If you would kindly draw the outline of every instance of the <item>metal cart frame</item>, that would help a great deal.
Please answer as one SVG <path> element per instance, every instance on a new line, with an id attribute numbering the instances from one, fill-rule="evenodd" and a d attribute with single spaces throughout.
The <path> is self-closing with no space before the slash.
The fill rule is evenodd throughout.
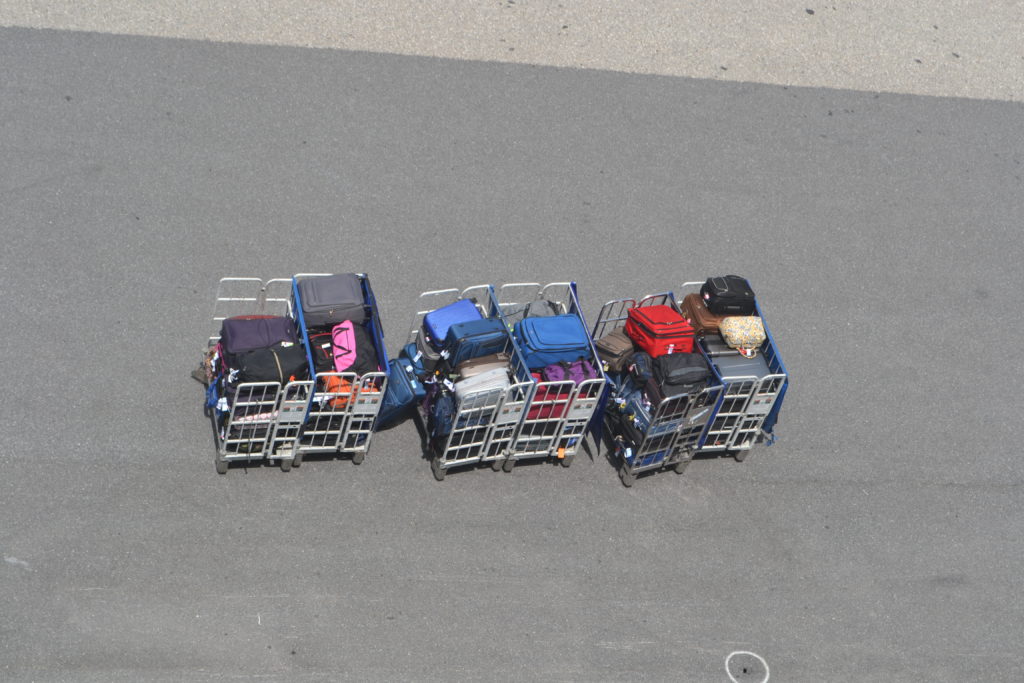
<path id="1" fill-rule="evenodd" d="M 763 315 L 759 301 L 755 301 L 756 313 L 761 318 L 767 338 L 759 349 L 771 373 L 762 377 L 727 374 L 723 375 L 713 362 L 720 353 L 739 355 L 736 351 L 710 352 L 707 344 L 700 342 L 702 350 L 711 358 L 713 371 L 725 388 L 722 403 L 709 429 L 704 443 L 698 452 L 702 454 L 713 453 L 723 453 L 743 462 L 754 445 L 763 442 L 770 446 L 775 442 L 774 428 L 789 381 L 788 374 Z M 698 289 L 705 282 L 690 281 L 683 284 L 679 291 Z"/>
<path id="2" fill-rule="evenodd" d="M 292 295 L 291 306 L 297 318 L 312 378 L 309 408 L 297 442 L 293 465 L 299 466 L 306 454 L 330 454 L 349 455 L 355 465 L 362 464 L 372 441 L 374 423 L 381 406 L 386 387 L 389 367 L 382 327 L 374 293 L 366 274 L 358 274 L 365 302 L 371 312 L 368 323 L 381 370 L 360 375 L 354 373 L 316 372 L 307 328 L 302 310 L 298 283 L 301 279 L 330 276 L 330 273 L 299 273 L 291 279 Z M 333 390 L 338 387 L 348 387 L 343 391 Z"/>
<path id="3" fill-rule="evenodd" d="M 428 428 L 428 401 L 420 402 L 415 413 L 434 476 L 439 482 L 444 479 L 448 469 L 484 463 L 489 463 L 493 469 L 510 468 L 509 461 L 510 448 L 533 393 L 534 385 L 511 332 L 507 331 L 506 351 L 510 354 L 513 380 L 508 388 L 476 392 L 456 399 L 451 431 L 440 441 L 431 440 Z M 415 342 L 422 327 L 424 316 L 432 311 L 462 299 L 472 300 L 484 318 L 501 318 L 501 310 L 491 285 L 476 285 L 463 290 L 448 289 L 423 292 L 410 330 L 409 343 Z"/>
<path id="4" fill-rule="evenodd" d="M 216 381 L 208 386 L 206 411 L 212 422 L 217 450 L 214 461 L 217 473 L 226 474 L 230 462 L 265 460 L 277 460 L 283 472 L 290 470 L 296 458 L 296 443 L 307 413 L 312 393 L 312 381 L 302 380 L 282 384 L 278 382 L 259 382 L 238 384 L 234 399 L 229 403 L 226 397 L 218 395 Z M 290 290 L 292 278 L 275 278 L 264 280 L 252 277 L 226 277 L 219 280 L 212 319 L 217 330 L 224 319 L 237 315 L 279 315 L 294 319 Z M 214 334 L 207 342 L 210 350 L 218 344 L 220 337 Z"/>
<path id="5" fill-rule="evenodd" d="M 618 404 L 613 407 L 607 398 L 602 410 L 604 425 L 609 430 L 619 463 L 619 477 L 624 486 L 631 487 L 639 473 L 671 468 L 681 475 L 702 444 L 708 427 L 722 401 L 723 387 L 716 376 L 715 382 L 696 394 L 667 397 L 656 406 L 651 406 L 650 415 L 640 421 L 647 424 L 641 430 L 642 437 L 639 443 L 628 444 L 616 421 L 623 419 L 634 419 L 632 414 L 619 415 L 624 406 Z M 609 301 L 603 306 L 595 324 L 592 338 L 597 339 L 625 324 L 628 310 L 635 307 L 666 305 L 680 311 L 671 291 L 647 296 L 640 299 L 622 299 Z M 609 391 L 621 389 L 609 377 Z"/>
<path id="6" fill-rule="evenodd" d="M 601 369 L 601 364 L 591 338 L 588 358 L 601 373 L 598 378 L 586 380 L 577 385 L 572 380 L 560 381 L 536 381 L 532 395 L 523 413 L 523 419 L 512 442 L 504 469 L 509 472 L 518 460 L 541 458 L 555 458 L 563 467 L 569 467 L 592 425 L 594 416 L 605 394 L 606 377 Z M 527 315 L 528 307 L 537 303 L 546 303 L 559 313 L 577 315 L 585 329 L 589 329 L 579 303 L 576 282 L 555 282 L 544 285 L 537 283 L 510 283 L 497 287 L 496 294 L 502 318 L 510 329 Z M 531 410 L 545 417 L 529 418 Z"/>

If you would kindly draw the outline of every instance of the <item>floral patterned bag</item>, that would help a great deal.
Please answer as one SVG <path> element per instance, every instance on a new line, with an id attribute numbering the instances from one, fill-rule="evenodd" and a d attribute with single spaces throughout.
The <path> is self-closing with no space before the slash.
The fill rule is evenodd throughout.
<path id="1" fill-rule="evenodd" d="M 761 318 L 757 316 L 730 316 L 721 321 L 719 328 L 722 337 L 726 344 L 732 348 L 737 349 L 744 357 L 752 358 L 756 356 L 757 350 L 765 340 L 766 336 Z"/>

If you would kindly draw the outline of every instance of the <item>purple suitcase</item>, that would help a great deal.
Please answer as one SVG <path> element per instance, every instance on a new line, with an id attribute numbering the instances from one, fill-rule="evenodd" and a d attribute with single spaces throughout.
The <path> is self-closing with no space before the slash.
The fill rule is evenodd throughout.
<path id="1" fill-rule="evenodd" d="M 260 317 L 248 316 L 230 317 L 223 321 L 220 335 L 222 344 L 226 353 L 232 355 L 263 348 L 268 348 L 282 342 L 299 343 L 295 323 L 291 318 L 276 316 Z"/>

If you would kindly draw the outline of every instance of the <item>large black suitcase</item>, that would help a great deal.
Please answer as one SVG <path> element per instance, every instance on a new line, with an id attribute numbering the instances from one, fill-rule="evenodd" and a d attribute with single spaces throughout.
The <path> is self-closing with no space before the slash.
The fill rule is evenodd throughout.
<path id="1" fill-rule="evenodd" d="M 701 354 L 697 353 L 663 355 L 653 360 L 653 375 L 655 379 L 662 387 L 667 395 L 673 395 L 673 388 L 679 386 L 689 386 L 695 383 L 702 383 L 707 381 L 711 374 L 710 369 Z"/>
<path id="2" fill-rule="evenodd" d="M 298 289 L 306 328 L 332 325 L 349 319 L 358 325 L 367 321 L 368 315 L 359 276 L 351 273 L 303 278 L 298 281 Z"/>
<path id="3" fill-rule="evenodd" d="M 706 386 L 712 372 L 700 353 L 665 354 L 654 359 L 653 368 L 653 375 L 646 384 L 645 391 L 652 406 L 659 404 L 665 398 L 698 392 Z"/>
<path id="4" fill-rule="evenodd" d="M 739 276 L 733 275 L 727 275 L 722 277 L 713 277 L 708 279 L 701 288 L 700 293 L 708 310 L 716 314 L 734 315 L 738 316 L 753 315 L 755 310 L 755 295 L 747 280 Z"/>

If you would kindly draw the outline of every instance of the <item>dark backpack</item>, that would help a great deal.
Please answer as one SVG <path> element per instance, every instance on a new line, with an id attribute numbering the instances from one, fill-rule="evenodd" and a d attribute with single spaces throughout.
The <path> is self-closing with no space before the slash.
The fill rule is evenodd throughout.
<path id="1" fill-rule="evenodd" d="M 449 392 L 443 391 L 434 398 L 429 415 L 428 431 L 432 439 L 446 437 L 451 431 L 456 409 L 454 396 Z"/>
<path id="2" fill-rule="evenodd" d="M 327 332 L 309 333 L 310 351 L 316 373 L 325 372 L 334 372 L 334 365 L 332 339 L 330 331 Z"/>
<path id="3" fill-rule="evenodd" d="M 627 368 L 634 381 L 635 385 L 641 387 L 645 386 L 647 382 L 653 375 L 653 367 L 654 359 L 646 352 L 641 351 L 633 353 L 627 364 Z"/>

